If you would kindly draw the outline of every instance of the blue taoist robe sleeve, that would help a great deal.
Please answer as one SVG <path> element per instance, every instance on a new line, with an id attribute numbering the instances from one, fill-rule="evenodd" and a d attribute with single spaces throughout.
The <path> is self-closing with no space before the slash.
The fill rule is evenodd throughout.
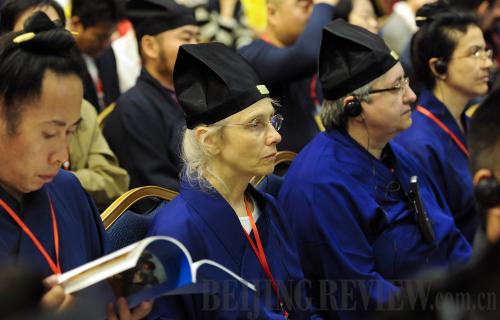
<path id="1" fill-rule="evenodd" d="M 435 180 L 447 203 L 454 217 L 457 226 L 471 244 L 478 227 L 480 219 L 475 204 L 473 189 L 472 177 L 469 169 L 468 158 L 459 148 L 449 135 L 444 131 L 433 121 L 419 112 L 415 111 L 412 116 L 412 126 L 396 137 L 395 141 L 405 148 L 411 154 L 418 159 L 425 171 Z M 429 110 L 443 123 L 450 129 L 463 144 L 467 146 L 465 136 L 461 131 L 453 117 L 446 107 L 429 91 L 423 91 L 419 97 L 418 104 Z"/>
<path id="2" fill-rule="evenodd" d="M 262 40 L 256 40 L 248 46 L 242 47 L 239 51 L 244 58 L 248 60 L 265 84 L 270 86 L 284 82 L 288 82 L 310 77 L 316 72 L 317 65 L 317 61 L 320 49 L 322 28 L 333 19 L 334 7 L 327 4 L 319 4 L 314 6 L 313 11 L 303 32 L 293 45 L 281 48 L 268 44 Z"/>
<path id="3" fill-rule="evenodd" d="M 53 181 L 39 190 L 25 195 L 22 210 L 12 198 L 2 190 L 0 190 L 0 197 L 11 206 L 37 237 L 50 256 L 55 259 L 53 240 L 52 221 L 48 196 L 49 195 L 53 205 L 59 231 L 60 245 L 60 264 L 63 272 L 70 270 L 104 255 L 109 249 L 109 244 L 98 212 L 88 194 L 84 191 L 76 177 L 72 174 L 61 169 Z M 4 263 L 24 264 L 33 267 L 43 275 L 48 276 L 52 271 L 31 240 L 2 209 L 3 216 L 0 220 L 0 260 Z"/>
<path id="4" fill-rule="evenodd" d="M 244 235 L 242 227 L 235 213 L 226 201 L 216 192 L 206 193 L 182 181 L 180 195 L 162 209 L 155 218 L 149 232 L 150 235 L 166 235 L 176 238 L 185 245 L 190 252 L 194 261 L 202 259 L 211 259 L 223 265 L 243 278 L 255 284 L 257 289 L 256 295 L 235 291 L 227 290 L 217 297 L 199 294 L 163 297 L 156 300 L 150 319 L 284 319 L 274 292 L 271 288 L 262 268 Z M 303 274 L 289 224 L 273 198 L 249 187 L 248 191 L 256 201 L 261 211 L 257 224 L 270 269 L 280 289 L 280 295 L 290 314 L 290 319 L 320 319 L 307 299 L 307 283 L 303 279 Z"/>
<path id="5" fill-rule="evenodd" d="M 328 318 L 350 319 L 363 317 L 363 312 L 375 309 L 400 289 L 392 279 L 407 279 L 417 272 L 430 267 L 442 267 L 467 262 L 471 252 L 470 246 L 457 229 L 444 202 L 436 198 L 433 186 L 411 158 L 399 147 L 392 147 L 396 160 L 395 174 L 369 154 L 345 133 L 333 132 L 320 134 L 297 156 L 288 172 L 279 196 L 279 201 L 290 218 L 301 257 L 305 277 L 313 282 L 312 296 L 317 308 L 326 312 Z M 418 175 L 420 179 L 420 190 L 426 209 L 433 223 L 436 239 L 433 245 L 425 243 L 404 193 L 408 188 L 410 175 Z M 346 290 L 353 293 L 346 297 Z"/>

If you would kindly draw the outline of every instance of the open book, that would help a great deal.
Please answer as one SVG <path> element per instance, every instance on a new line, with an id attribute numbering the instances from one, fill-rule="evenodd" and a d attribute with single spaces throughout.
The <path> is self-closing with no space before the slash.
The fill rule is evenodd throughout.
<path id="1" fill-rule="evenodd" d="M 190 254 L 184 245 L 174 238 L 163 236 L 149 237 L 65 273 L 59 277 L 59 282 L 63 287 L 66 293 L 70 294 L 88 288 L 93 288 L 94 295 L 96 287 L 101 291 L 109 291 L 105 294 L 98 292 L 104 299 L 103 303 L 113 302 L 115 298 L 122 296 L 126 298 L 131 308 L 143 301 L 163 295 L 203 293 L 214 293 L 221 287 L 213 284 L 224 282 L 227 288 L 227 283 L 250 290 L 255 292 L 255 286 L 223 266 L 211 260 L 202 260 L 193 262 Z"/>

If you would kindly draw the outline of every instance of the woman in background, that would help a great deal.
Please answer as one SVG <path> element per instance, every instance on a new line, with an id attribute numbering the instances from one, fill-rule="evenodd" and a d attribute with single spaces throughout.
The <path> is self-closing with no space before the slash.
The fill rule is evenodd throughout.
<path id="1" fill-rule="evenodd" d="M 414 36 L 411 45 L 411 57 L 416 79 L 425 88 L 418 97 L 416 110 L 412 116 L 413 126 L 395 138 L 397 142 L 418 158 L 438 184 L 453 215 L 457 226 L 471 244 L 479 223 L 479 217 L 475 207 L 471 175 L 469 170 L 468 161 L 469 154 L 465 136 L 467 128 L 467 121 L 464 111 L 469 101 L 474 98 L 484 96 L 488 91 L 489 72 L 492 65 L 492 51 L 487 49 L 483 34 L 474 16 L 469 13 L 453 10 L 448 4 L 437 2 L 422 7 L 417 13 L 417 22 L 420 28 Z"/>

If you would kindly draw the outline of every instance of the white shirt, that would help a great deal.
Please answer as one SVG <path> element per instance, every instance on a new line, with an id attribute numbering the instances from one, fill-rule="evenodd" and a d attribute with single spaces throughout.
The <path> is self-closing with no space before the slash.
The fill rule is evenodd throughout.
<path id="1" fill-rule="evenodd" d="M 252 229 L 250 221 L 248 216 L 244 217 L 239 217 L 240 222 L 242 226 L 246 231 L 249 235 L 251 233 Z M 250 200 L 252 201 L 253 209 L 252 215 L 254 219 L 255 223 L 257 223 L 257 221 L 260 215 L 260 211 L 255 201 L 252 197 L 249 196 Z"/>

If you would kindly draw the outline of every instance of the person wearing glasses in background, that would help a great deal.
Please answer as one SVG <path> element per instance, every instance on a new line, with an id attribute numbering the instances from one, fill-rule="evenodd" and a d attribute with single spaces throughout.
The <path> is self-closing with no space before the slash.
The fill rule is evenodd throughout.
<path id="1" fill-rule="evenodd" d="M 236 274 L 256 285 L 257 291 L 255 295 L 239 290 L 223 290 L 218 298 L 210 301 L 221 302 L 207 305 L 207 296 L 199 294 L 160 298 L 154 305 L 152 319 L 282 319 L 287 313 L 291 319 L 308 319 L 315 318 L 306 298 L 306 288 L 302 284 L 303 274 L 288 219 L 272 197 L 256 190 L 249 183 L 252 177 L 267 175 L 273 171 L 277 144 L 282 140 L 279 131 L 283 119 L 275 110 L 268 91 L 249 64 L 239 55 L 219 42 L 206 44 L 186 44 L 180 47 L 174 70 L 174 83 L 178 100 L 186 115 L 187 128 L 183 136 L 182 151 L 184 166 L 179 195 L 165 206 L 156 216 L 149 231 L 149 235 L 164 235 L 174 237 L 184 244 L 190 252 L 194 261 L 201 259 L 211 259 L 223 265 Z M 221 283 L 222 288 L 228 284 Z"/>
<path id="2" fill-rule="evenodd" d="M 324 28 L 319 61 L 319 78 L 325 100 L 320 114 L 327 131 L 320 134 L 297 155 L 288 171 L 278 199 L 289 216 L 306 278 L 312 281 L 312 298 L 317 308 L 326 313 L 327 318 L 356 319 L 367 319 L 366 311 L 370 312 L 390 301 L 392 294 L 398 292 L 400 284 L 392 279 L 407 279 L 421 270 L 433 267 L 446 267 L 467 262 L 471 253 L 471 247 L 456 227 L 453 218 L 436 185 L 428 178 L 427 173 L 410 154 L 390 141 L 397 135 L 411 126 L 411 105 L 416 99 L 396 54 L 388 48 L 380 37 L 360 27 L 349 24 L 338 18 Z M 416 175 L 420 197 L 416 196 L 415 183 L 410 182 Z"/>
<path id="3" fill-rule="evenodd" d="M 412 116 L 413 124 L 411 128 L 397 137 L 395 141 L 400 144 L 423 164 L 428 173 L 435 179 L 453 215 L 457 226 L 471 243 L 479 224 L 479 218 L 474 201 L 472 179 L 468 164 L 469 153 L 466 140 L 467 122 L 464 110 L 471 99 L 486 95 L 488 91 L 489 72 L 492 66 L 492 51 L 487 49 L 483 34 L 474 16 L 469 13 L 453 10 L 446 3 L 438 2 L 423 6 L 417 13 L 417 22 L 420 28 L 413 38 L 411 56 L 416 78 L 425 88 L 419 96 L 416 109 Z"/>

